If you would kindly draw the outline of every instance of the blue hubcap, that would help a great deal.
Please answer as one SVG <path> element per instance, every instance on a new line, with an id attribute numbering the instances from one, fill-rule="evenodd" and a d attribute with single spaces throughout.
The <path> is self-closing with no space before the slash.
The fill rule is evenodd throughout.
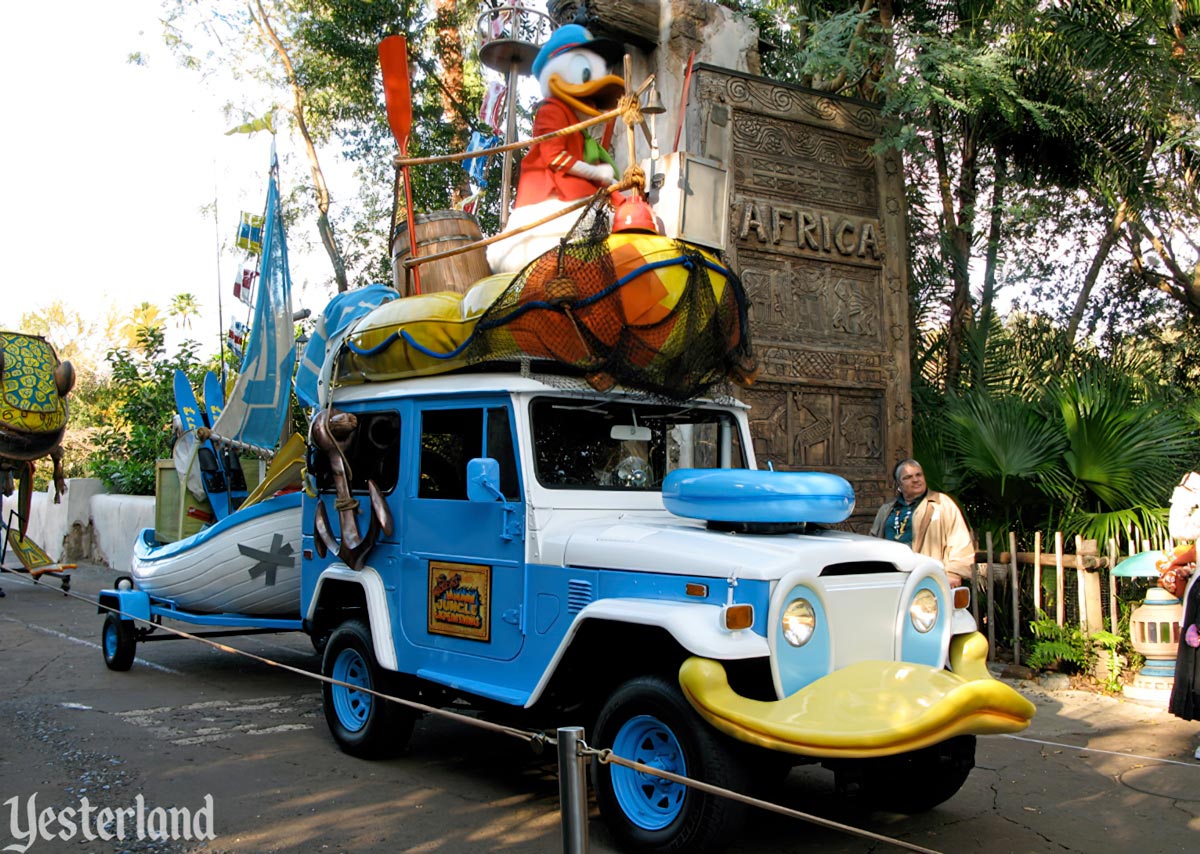
<path id="1" fill-rule="evenodd" d="M 344 728 L 352 733 L 363 729 L 370 714 L 373 697 L 368 693 L 339 685 L 332 685 L 333 705 L 338 718 Z M 348 648 L 341 651 L 336 658 L 331 675 L 333 679 L 361 688 L 372 688 L 366 660 L 355 650 Z"/>
<path id="2" fill-rule="evenodd" d="M 117 653 L 118 641 L 116 625 L 110 623 L 105 626 L 104 637 L 105 654 L 110 658 L 114 658 Z"/>
<path id="3" fill-rule="evenodd" d="M 687 791 L 686 786 L 653 775 L 619 766 L 610 766 L 611 779 L 615 797 L 624 814 L 639 827 L 649 831 L 660 830 L 670 825 L 681 813 Z M 681 746 L 671 730 L 655 717 L 640 714 L 624 723 L 616 735 L 612 749 L 618 755 L 644 764 L 649 767 L 681 775 L 688 774 Z"/>

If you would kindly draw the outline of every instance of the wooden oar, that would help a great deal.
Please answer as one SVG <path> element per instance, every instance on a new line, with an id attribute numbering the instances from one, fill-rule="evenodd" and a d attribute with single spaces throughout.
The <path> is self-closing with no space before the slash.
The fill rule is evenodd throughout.
<path id="1" fill-rule="evenodd" d="M 401 157 L 406 157 L 412 124 L 411 84 L 409 76 L 406 37 L 398 35 L 391 35 L 382 40 L 379 46 L 379 53 L 388 122 L 399 147 Z M 417 246 L 409 167 L 402 166 L 409 247 L 412 257 L 417 255 Z M 415 294 L 421 294 L 419 269 L 414 267 L 412 271 Z"/>

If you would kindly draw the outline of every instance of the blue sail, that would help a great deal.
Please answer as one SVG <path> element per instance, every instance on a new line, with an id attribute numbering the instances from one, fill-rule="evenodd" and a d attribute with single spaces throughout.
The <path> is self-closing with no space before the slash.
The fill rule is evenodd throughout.
<path id="1" fill-rule="evenodd" d="M 240 372 L 222 410 L 212 429 L 218 436 L 273 450 L 281 440 L 285 426 L 289 423 L 290 397 L 296 353 L 291 294 L 291 284 L 277 178 L 278 164 L 273 152 L 263 234 L 261 266 L 257 298 Z"/>

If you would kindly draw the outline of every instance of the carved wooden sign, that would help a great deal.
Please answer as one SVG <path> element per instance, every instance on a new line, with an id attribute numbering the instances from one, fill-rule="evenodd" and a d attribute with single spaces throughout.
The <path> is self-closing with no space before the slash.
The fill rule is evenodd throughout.
<path id="1" fill-rule="evenodd" d="M 873 153 L 884 121 L 874 107 L 710 66 L 696 66 L 687 115 L 687 150 L 723 162 L 731 173 L 728 258 L 744 282 L 751 305 L 751 329 L 762 372 L 756 385 L 740 393 L 751 409 L 752 431 L 759 460 L 784 469 L 819 469 L 840 473 L 854 485 L 858 500 L 851 526 L 863 529 L 892 490 L 889 471 L 894 461 L 911 454 L 909 350 L 903 184 L 898 155 Z"/>

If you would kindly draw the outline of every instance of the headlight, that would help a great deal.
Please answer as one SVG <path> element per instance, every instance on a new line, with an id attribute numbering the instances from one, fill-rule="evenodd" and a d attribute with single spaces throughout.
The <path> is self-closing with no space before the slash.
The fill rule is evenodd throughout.
<path id="1" fill-rule="evenodd" d="M 921 589 L 912 601 L 909 609 L 910 619 L 914 628 L 921 633 L 927 633 L 936 625 L 937 621 L 939 608 L 936 595 L 928 589 Z"/>
<path id="2" fill-rule="evenodd" d="M 783 613 L 781 621 L 783 634 L 786 641 L 793 646 L 800 647 L 806 644 L 814 634 L 816 626 L 816 615 L 812 604 L 804 599 L 797 599 L 789 604 Z"/>

